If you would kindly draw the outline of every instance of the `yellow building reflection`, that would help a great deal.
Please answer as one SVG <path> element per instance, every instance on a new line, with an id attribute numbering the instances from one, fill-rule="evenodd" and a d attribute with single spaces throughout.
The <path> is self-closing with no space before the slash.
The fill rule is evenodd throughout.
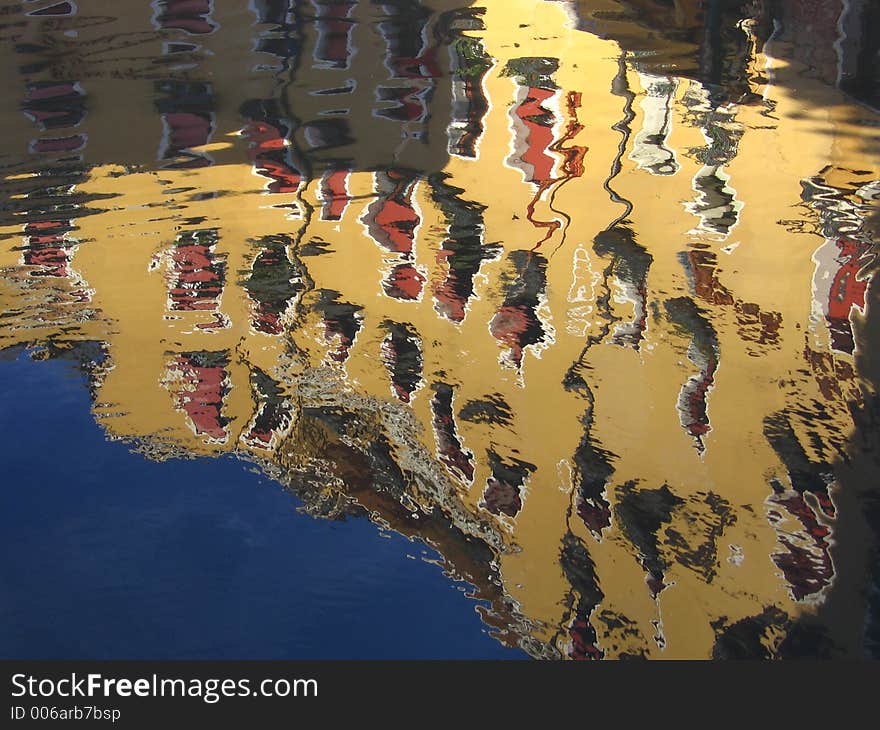
<path id="1" fill-rule="evenodd" d="M 858 413 L 872 390 L 859 365 L 874 243 L 866 224 L 880 193 L 877 139 L 864 131 L 878 116 L 801 69 L 784 40 L 758 35 L 759 18 L 736 29 L 746 87 L 724 97 L 674 60 L 693 53 L 687 42 L 658 39 L 639 29 L 652 18 L 618 12 L 621 3 L 505 2 L 255 2 L 233 10 L 224 3 L 159 1 L 137 9 L 97 0 L 77 11 L 61 2 L 21 18 L 20 41 L 2 45 L 5 65 L 21 69 L 1 113 L 12 158 L 3 180 L 11 203 L 2 219 L 0 348 L 27 342 L 62 348 L 80 340 L 102 342 L 108 359 L 94 373 L 94 415 L 111 439 L 122 439 L 151 458 L 236 452 L 296 492 L 315 516 L 361 515 L 437 547 L 450 574 L 470 581 L 496 636 L 539 657 L 686 658 L 730 655 L 743 640 L 779 656 L 800 636 L 824 650 L 854 651 L 861 641 L 860 603 L 837 600 L 833 623 L 822 612 L 831 592 L 857 596 L 859 577 L 840 577 L 839 513 L 853 500 L 840 483 Z M 682 27 L 690 27 L 698 3 L 667 3 Z"/>

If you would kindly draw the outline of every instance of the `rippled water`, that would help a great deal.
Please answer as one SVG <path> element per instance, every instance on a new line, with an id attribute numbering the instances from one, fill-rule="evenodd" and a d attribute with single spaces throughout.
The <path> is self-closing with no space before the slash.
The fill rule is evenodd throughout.
<path id="1" fill-rule="evenodd" d="M 880 225 L 880 11 L 868 0 L 654 0 L 418 0 L 27 1 L 0 7 L 4 89 L 0 226 L 0 329 L 5 518 L 1 653 L 14 656 L 528 656 L 554 658 L 876 656 L 880 639 L 880 464 L 875 257 Z M 45 361 L 73 362 L 86 379 Z"/>

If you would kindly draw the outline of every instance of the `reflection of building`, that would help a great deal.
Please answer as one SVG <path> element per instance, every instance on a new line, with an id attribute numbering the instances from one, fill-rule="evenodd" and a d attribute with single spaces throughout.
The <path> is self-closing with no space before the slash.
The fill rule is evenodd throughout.
<path id="1" fill-rule="evenodd" d="M 540 656 L 709 656 L 748 630 L 769 653 L 785 653 L 785 632 L 812 619 L 836 578 L 832 553 L 839 493 L 834 464 L 843 456 L 859 391 L 853 349 L 834 344 L 861 291 L 841 284 L 861 258 L 820 249 L 852 232 L 809 234 L 832 214 L 803 190 L 869 191 L 879 171 L 867 170 L 859 187 L 814 177 L 830 163 L 845 177 L 866 164 L 851 136 L 815 134 L 816 118 L 797 118 L 803 102 L 770 88 L 778 129 L 766 123 L 768 105 L 722 105 L 697 81 L 619 62 L 616 44 L 566 27 L 561 3 L 485 2 L 485 13 L 445 3 L 255 2 L 245 15 L 218 4 L 164 2 L 115 22 L 139 47 L 121 46 L 99 62 L 84 56 L 77 68 L 86 96 L 82 150 L 27 148 L 34 125 L 17 110 L 8 113 L 11 141 L 21 137 L 19 174 L 28 181 L 68 154 L 81 155 L 74 191 L 50 193 L 72 205 L 47 219 L 25 203 L 43 198 L 10 175 L 6 182 L 26 201 L 3 219 L 3 302 L 23 302 L 0 332 L 3 342 L 82 339 L 105 342 L 108 361 L 95 385 L 95 415 L 111 437 L 127 439 L 150 455 L 242 453 L 299 493 L 314 515 L 365 514 L 438 547 L 450 571 L 472 582 L 498 635 Z M 58 249 L 61 219 L 77 226 L 77 269 L 95 292 L 63 315 L 50 305 L 79 286 L 65 277 L 36 277 L 52 261 L 20 260 L 22 240 L 41 236 Z M 850 308 L 816 317 L 815 272 L 832 259 L 829 301 Z M 41 110 L 73 124 L 82 100 L 66 86 Z M 13 90 L 31 116 L 51 62 Z M 832 108 L 842 132 L 852 131 L 843 98 L 818 85 L 807 90 Z M 75 48 L 86 48 L 109 31 L 82 24 Z M 835 624 L 829 639 L 850 647 L 858 641 Z M 866 215 L 846 191 L 845 215 Z"/>
<path id="2" fill-rule="evenodd" d="M 56 162 L 46 177 L 54 178 L 42 184 L 35 181 L 21 197 L 26 198 L 28 218 L 24 228 L 24 243 L 20 262 L 31 269 L 31 275 L 68 279 L 72 286 L 71 296 L 78 302 L 87 302 L 91 296 L 87 286 L 73 267 L 72 260 L 79 242 L 73 233 L 76 229 L 75 221 L 64 212 L 76 206 L 69 200 L 76 184 L 85 178 L 82 153 L 89 138 L 81 129 L 86 115 L 86 94 L 78 80 L 51 80 L 27 81 L 21 107 L 23 114 L 36 125 L 40 135 L 28 141 L 28 150 L 36 159 L 49 158 Z M 75 9 L 71 4 L 63 3 L 32 11 L 36 17 L 64 18 L 75 14 Z"/>
<path id="3" fill-rule="evenodd" d="M 815 322 L 810 329 L 829 332 L 831 350 L 852 355 L 855 347 L 851 315 L 856 311 L 864 315 L 870 264 L 876 255 L 871 236 L 866 233 L 863 223 L 880 197 L 880 186 L 874 181 L 852 190 L 852 185 L 837 187 L 830 183 L 821 174 L 804 181 L 804 200 L 818 216 L 819 229 L 826 242 L 813 253 L 816 269 L 813 279 L 814 313 L 825 322 Z"/>

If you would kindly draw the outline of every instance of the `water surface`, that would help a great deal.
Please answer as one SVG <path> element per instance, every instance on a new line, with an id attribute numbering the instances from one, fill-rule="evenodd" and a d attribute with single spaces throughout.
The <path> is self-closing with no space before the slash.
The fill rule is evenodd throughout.
<path id="1" fill-rule="evenodd" d="M 376 657 L 703 658 L 875 655 L 878 647 L 878 381 L 875 260 L 880 221 L 880 14 L 870 2 L 440 0 L 80 3 L 34 0 L 5 6 L 0 22 L 4 90 L 0 230 L 0 398 L 5 480 L 2 655 L 21 657 Z"/>

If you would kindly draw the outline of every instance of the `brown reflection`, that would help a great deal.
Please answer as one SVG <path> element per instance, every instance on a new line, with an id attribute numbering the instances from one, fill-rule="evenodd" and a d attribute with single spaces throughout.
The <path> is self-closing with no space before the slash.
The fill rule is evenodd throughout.
<path id="1" fill-rule="evenodd" d="M 5 14 L 0 42 L 8 74 L 3 186 L 9 200 L 0 217 L 0 348 L 37 343 L 48 357 L 71 349 L 93 358 L 93 413 L 106 432 L 155 459 L 237 453 L 295 492 L 315 517 L 360 516 L 436 547 L 449 575 L 471 582 L 484 619 L 499 639 L 545 658 L 773 657 L 865 654 L 878 616 L 864 598 L 876 536 L 876 379 L 870 358 L 880 185 L 876 113 L 840 90 L 875 104 L 877 15 L 867 3 L 817 2 L 809 44 L 797 2 L 623 2 L 256 0 L 244 8 L 209 2 L 54 4 L 47 0 Z"/>

